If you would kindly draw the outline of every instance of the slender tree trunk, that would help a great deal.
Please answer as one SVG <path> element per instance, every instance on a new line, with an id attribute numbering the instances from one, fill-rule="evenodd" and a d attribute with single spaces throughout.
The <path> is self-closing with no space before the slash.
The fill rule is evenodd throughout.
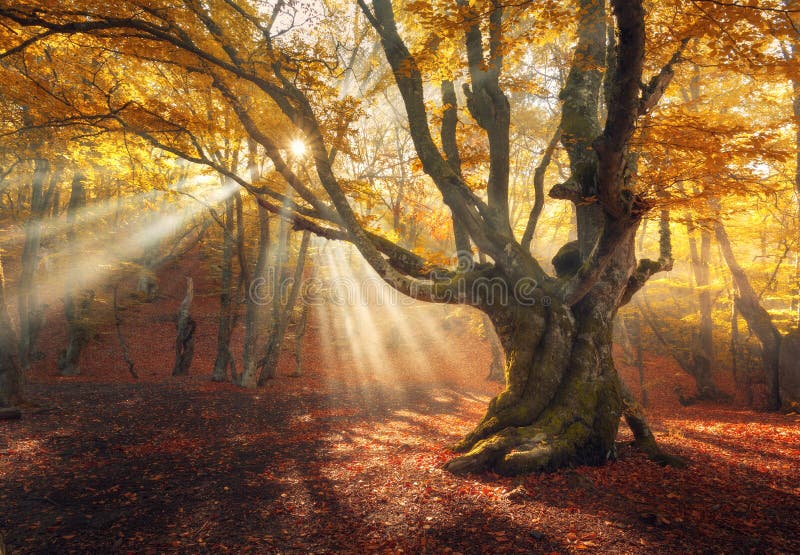
<path id="1" fill-rule="evenodd" d="M 758 338 L 762 347 L 762 360 L 767 392 L 766 409 L 771 410 L 776 410 L 780 408 L 781 404 L 779 384 L 779 359 L 781 339 L 781 335 L 773 323 L 769 313 L 761 306 L 758 296 L 753 289 L 748 277 L 738 263 L 733 252 L 729 238 L 721 220 L 717 219 L 714 227 L 716 238 L 731 273 L 738 292 L 735 302 L 739 312 L 746 321 L 749 327 Z"/>
<path id="2" fill-rule="evenodd" d="M 118 340 L 122 351 L 124 361 L 126 362 L 129 372 L 134 379 L 138 379 L 139 377 L 135 370 L 135 364 L 130 354 L 130 350 L 122 330 L 122 319 L 119 314 L 118 291 L 118 284 L 115 284 L 113 290 L 113 311 Z"/>
<path id="3" fill-rule="evenodd" d="M 296 324 L 295 331 L 295 362 L 296 366 L 295 371 L 292 375 L 294 377 L 300 377 L 303 373 L 303 339 L 305 335 L 307 327 L 307 322 L 312 300 L 308 295 L 309 291 L 302 285 L 298 299 L 301 304 L 300 315 Z M 319 262 L 315 261 L 309 277 L 309 281 L 313 282 L 316 278 L 319 267 Z"/>
<path id="4" fill-rule="evenodd" d="M 137 283 L 136 290 L 145 302 L 152 302 L 157 298 L 159 289 L 156 271 L 157 261 L 159 257 L 159 245 L 148 245 L 145 249 Z"/>
<path id="5" fill-rule="evenodd" d="M 64 306 L 68 329 L 68 344 L 59 356 L 58 367 L 62 375 L 75 375 L 80 374 L 80 357 L 84 347 L 88 344 L 90 338 L 91 326 L 89 318 L 95 295 L 94 291 L 83 287 L 81 276 L 73 275 L 68 277 L 64 301 Z M 77 174 L 72 179 L 71 195 L 67 211 L 68 230 L 67 235 L 68 247 L 71 259 L 76 260 L 80 255 L 78 221 L 80 211 L 85 206 L 86 200 L 84 185 L 84 176 Z"/>
<path id="6" fill-rule="evenodd" d="M 271 333 L 267 343 L 266 354 L 259 364 L 260 370 L 258 385 L 262 385 L 268 379 L 274 378 L 277 373 L 277 367 L 280 351 L 289 321 L 292 312 L 302 284 L 302 278 L 310 235 L 308 231 L 304 231 L 303 233 L 290 292 L 287 301 L 282 310 L 275 311 L 273 315 L 273 323 Z M 281 305 L 279 298 L 277 307 Z"/>
<path id="7" fill-rule="evenodd" d="M 228 381 L 228 367 L 231 361 L 231 354 L 230 343 L 232 332 L 232 304 L 233 282 L 233 258 L 235 246 L 234 235 L 234 212 L 233 199 L 229 197 L 225 202 L 225 214 L 221 268 L 220 308 L 217 338 L 217 353 L 211 381 L 219 382 Z"/>
<path id="8" fill-rule="evenodd" d="M 690 372 L 696 381 L 697 395 L 699 399 L 713 399 L 721 396 L 713 378 L 714 353 L 712 305 L 711 294 L 709 289 L 710 281 L 709 263 L 711 248 L 711 231 L 705 226 L 710 222 L 706 222 L 699 228 L 700 242 L 700 247 L 698 252 L 696 237 L 697 230 L 691 219 L 687 224 L 687 229 L 689 240 L 691 262 L 696 288 L 696 294 L 700 319 L 697 336 L 692 347 L 692 359 L 690 365 Z"/>
<path id="9" fill-rule="evenodd" d="M 187 375 L 189 371 L 193 357 L 194 351 L 194 335 L 196 324 L 190 314 L 191 304 L 194 296 L 193 289 L 193 282 L 192 278 L 187 278 L 187 287 L 185 296 L 179 308 L 177 323 L 177 333 L 175 347 L 176 356 L 172 376 Z"/>
<path id="10" fill-rule="evenodd" d="M 295 328 L 295 370 L 292 376 L 295 377 L 300 377 L 303 373 L 303 340 L 306 331 L 308 310 L 309 309 L 308 305 L 305 301 L 305 299 L 301 299 L 302 304 L 301 311 L 298 321 Z"/>
<path id="11" fill-rule="evenodd" d="M 242 384 L 246 387 L 253 387 L 263 384 L 265 380 L 275 377 L 274 373 L 277 369 L 277 360 L 281 344 L 275 345 L 276 335 L 280 330 L 280 321 L 284 310 L 283 297 L 288 278 L 288 252 L 290 237 L 290 228 L 286 218 L 281 218 L 278 225 L 277 242 L 274 254 L 271 289 L 271 314 L 270 331 L 260 358 L 256 365 L 256 370 L 252 377 L 257 379 L 249 379 Z M 288 195 L 283 207 L 286 210 L 290 199 Z"/>
<path id="12" fill-rule="evenodd" d="M 258 210 L 259 222 L 259 229 L 258 252 L 253 277 L 247 288 L 247 295 L 245 317 L 245 332 L 243 356 L 243 368 L 240 380 L 240 385 L 252 387 L 256 382 L 257 362 L 257 355 L 262 344 L 262 330 L 265 325 L 267 293 L 271 286 L 269 282 L 269 263 L 270 223 L 268 213 L 263 207 L 259 206 Z"/>
<path id="13" fill-rule="evenodd" d="M 243 352 L 243 367 L 238 384 L 251 387 L 255 384 L 256 378 L 258 353 L 262 351 L 262 330 L 266 324 L 266 294 L 269 290 L 269 259 L 270 237 L 270 219 L 267 211 L 263 206 L 257 205 L 258 214 L 259 232 L 256 261 L 254 270 L 249 282 L 245 284 L 246 299 L 245 316 L 245 326 Z M 257 145 L 251 139 L 248 143 L 248 160 L 250 176 L 253 183 L 257 181 L 260 175 L 257 163 Z"/>
<path id="14" fill-rule="evenodd" d="M 24 376 L 17 356 L 18 340 L 8 311 L 6 298 L 5 283 L 1 250 L 0 252 L 0 408 L 14 405 L 21 401 L 23 396 Z"/>
<path id="15" fill-rule="evenodd" d="M 34 173 L 32 179 L 30 205 L 31 209 L 30 216 L 24 227 L 25 231 L 22 258 L 22 267 L 19 282 L 18 310 L 20 327 L 19 332 L 19 350 L 20 364 L 26 369 L 29 365 L 32 357 L 35 353 L 35 345 L 43 324 L 44 310 L 40 304 L 36 287 L 36 271 L 38 267 L 43 211 L 45 181 L 51 169 L 49 161 L 45 159 L 35 159 L 34 164 Z"/>
<path id="16" fill-rule="evenodd" d="M 624 318 L 620 317 L 615 321 L 615 331 L 616 333 L 615 342 L 621 346 L 623 353 L 623 357 L 627 365 L 633 366 L 635 363 L 634 347 L 629 329 L 631 325 L 632 316 Z"/>
<path id="17" fill-rule="evenodd" d="M 637 309 L 633 311 L 624 319 L 618 319 L 617 322 L 624 330 L 623 335 L 625 336 L 628 343 L 626 356 L 630 365 L 637 368 L 639 381 L 641 402 L 643 407 L 647 407 L 649 402 L 648 397 L 647 383 L 645 377 L 645 367 L 643 357 L 644 349 L 642 329 L 642 314 L 643 310 L 637 301 Z"/>
<path id="18" fill-rule="evenodd" d="M 795 147 L 797 150 L 795 160 L 794 188 L 796 221 L 800 222 L 800 81 L 796 80 L 791 80 L 793 93 L 792 102 L 793 114 L 795 122 Z M 800 327 L 800 252 L 795 252 L 795 259 L 794 292 L 793 307 L 795 314 L 795 326 Z M 796 50 L 794 44 L 791 47 L 791 54 L 793 58 L 796 56 Z M 797 244 L 800 245 L 800 240 Z"/>
<path id="19" fill-rule="evenodd" d="M 731 327 L 730 346 L 731 366 L 735 385 L 743 400 L 746 406 L 752 406 L 754 401 L 753 394 L 753 386 L 751 377 L 747 367 L 743 367 L 740 363 L 740 345 L 739 326 L 739 312 L 735 302 L 733 302 L 731 308 Z M 733 299 L 732 293 L 730 298 Z"/>

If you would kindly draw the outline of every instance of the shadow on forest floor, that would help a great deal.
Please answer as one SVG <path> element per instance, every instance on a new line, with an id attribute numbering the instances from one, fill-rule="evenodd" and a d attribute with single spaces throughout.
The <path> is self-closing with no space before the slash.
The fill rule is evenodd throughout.
<path id="1" fill-rule="evenodd" d="M 195 381 L 128 385 L 65 383 L 32 385 L 35 400 L 59 403 L 53 411 L 27 414 L 22 421 L 4 424 L 0 450 L 1 502 L 0 527 L 13 553 L 126 552 L 354 552 L 380 551 L 431 552 L 568 552 L 587 548 L 610 552 L 797 552 L 800 548 L 796 516 L 800 511 L 797 479 L 798 441 L 795 418 L 761 414 L 761 423 L 714 424 L 714 406 L 707 407 L 705 421 L 685 419 L 685 431 L 662 435 L 661 440 L 691 460 L 688 470 L 662 469 L 622 446 L 619 460 L 606 466 L 514 479 L 492 476 L 454 477 L 439 468 L 450 455 L 445 448 L 481 416 L 487 393 L 409 384 L 401 389 L 379 381 L 358 388 L 322 386 L 313 376 L 296 380 L 281 378 L 263 390 L 252 392 Z M 672 415 L 665 427 L 672 430 L 679 415 Z"/>

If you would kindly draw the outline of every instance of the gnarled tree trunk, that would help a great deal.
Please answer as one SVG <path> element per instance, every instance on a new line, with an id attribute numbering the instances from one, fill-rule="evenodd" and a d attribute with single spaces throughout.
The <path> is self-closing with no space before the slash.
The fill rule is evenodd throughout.
<path id="1" fill-rule="evenodd" d="M 492 400 L 486 414 L 477 427 L 455 446 L 455 450 L 465 453 L 446 464 L 446 469 L 458 473 L 490 470 L 510 475 L 580 464 L 600 464 L 615 455 L 615 441 L 621 416 L 625 416 L 634 432 L 638 444 L 651 456 L 665 462 L 679 462 L 658 451 L 651 432 L 642 418 L 640 409 L 618 377 L 612 356 L 612 327 L 614 317 L 625 296 L 634 269 L 632 233 L 627 246 L 621 246 L 617 257 L 591 292 L 572 308 L 546 296 L 541 296 L 533 306 L 509 305 L 484 307 L 492 320 L 506 352 L 506 389 Z"/>

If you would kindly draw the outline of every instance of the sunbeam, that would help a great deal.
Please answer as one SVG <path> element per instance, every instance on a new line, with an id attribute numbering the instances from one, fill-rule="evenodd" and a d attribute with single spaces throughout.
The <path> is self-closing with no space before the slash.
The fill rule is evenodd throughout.
<path id="1" fill-rule="evenodd" d="M 100 284 L 123 265 L 132 262 L 143 252 L 176 232 L 211 206 L 217 205 L 238 190 L 238 185 L 230 183 L 220 187 L 215 179 L 213 188 L 209 187 L 206 179 L 193 180 L 193 198 L 183 197 L 169 205 L 169 209 L 156 212 L 144 212 L 119 228 L 107 228 L 98 234 L 92 217 L 85 221 L 78 219 L 74 224 L 83 238 L 78 242 L 65 245 L 61 248 L 48 253 L 50 272 L 38 279 L 35 287 L 42 304 L 51 304 L 62 297 L 65 284 L 72 284 L 76 287 L 91 288 Z M 81 213 L 91 215 L 90 210 Z"/>
<path id="2" fill-rule="evenodd" d="M 396 390 L 422 385 L 433 390 L 443 385 L 436 368 L 443 362 L 454 360 L 451 344 L 452 338 L 440 329 L 442 321 L 448 314 L 452 315 L 452 309 L 416 301 L 404 296 L 384 283 L 353 247 L 339 243 L 329 243 L 322 251 L 317 263 L 322 266 L 319 274 L 325 285 L 325 302 L 317 307 L 316 312 L 320 327 L 326 332 L 321 336 L 321 349 L 328 368 L 345 362 L 354 386 L 360 395 L 376 403 L 374 386 L 390 387 Z"/>

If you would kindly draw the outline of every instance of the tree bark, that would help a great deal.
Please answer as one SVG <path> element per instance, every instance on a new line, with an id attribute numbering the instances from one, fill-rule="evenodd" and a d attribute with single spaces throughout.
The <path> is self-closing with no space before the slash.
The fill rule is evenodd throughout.
<path id="1" fill-rule="evenodd" d="M 179 308 L 177 323 L 177 334 L 175 346 L 176 357 L 172 373 L 173 376 L 188 375 L 193 357 L 194 351 L 194 333 L 196 325 L 190 314 L 191 304 L 194 296 L 193 289 L 193 282 L 192 278 L 187 278 L 187 287 L 185 296 Z"/>
<path id="2" fill-rule="evenodd" d="M 701 399 L 714 399 L 719 397 L 720 393 L 713 378 L 714 351 L 712 305 L 711 294 L 709 290 L 710 280 L 709 264 L 711 245 L 711 232 L 708 227 L 709 222 L 704 222 L 699 230 L 700 240 L 700 247 L 698 251 L 696 237 L 697 229 L 693 221 L 689 220 L 687 224 L 692 271 L 694 276 L 700 321 L 689 367 L 687 368 L 696 381 L 697 397 Z"/>
<path id="3" fill-rule="evenodd" d="M 781 405 L 779 382 L 779 361 L 781 334 L 773 323 L 770 314 L 761 306 L 758 296 L 753 289 L 749 279 L 737 261 L 733 252 L 729 238 L 722 222 L 718 217 L 714 227 L 716 238 L 732 276 L 739 294 L 735 299 L 736 307 L 752 331 L 758 338 L 762 347 L 762 360 L 767 392 L 766 409 L 771 410 L 778 410 Z"/>
<path id="4" fill-rule="evenodd" d="M 647 384 L 645 378 L 645 368 L 643 356 L 644 350 L 641 320 L 641 310 L 637 309 L 631 314 L 628 322 L 624 324 L 629 333 L 629 337 L 632 345 L 632 362 L 638 370 L 641 402 L 642 407 L 647 407 L 649 403 Z"/>
<path id="5" fill-rule="evenodd" d="M 601 133 L 599 117 L 600 92 L 604 74 L 603 69 L 606 65 L 606 3 L 593 0 L 579 0 L 579 10 L 578 43 L 575 50 L 573 63 L 560 97 L 563 102 L 560 139 L 570 159 L 571 178 L 561 186 L 570 190 L 575 197 L 579 251 L 582 259 L 586 259 L 595 244 L 599 230 L 603 225 L 603 209 L 596 200 L 598 195 L 597 184 L 598 158 L 592 143 Z"/>
<path id="6" fill-rule="evenodd" d="M 0 407 L 8 407 L 19 403 L 23 396 L 24 376 L 18 357 L 18 340 L 8 310 L 6 298 L 5 285 L 2 257 L 2 252 L 0 252 Z"/>
<path id="7" fill-rule="evenodd" d="M 233 199 L 229 197 L 225 200 L 225 217 L 223 233 L 223 242 L 221 268 L 220 301 L 220 308 L 217 338 L 217 352 L 211 381 L 220 382 L 228 381 L 228 368 L 231 362 L 230 340 L 232 333 L 232 305 L 233 283 L 233 258 L 235 246 L 234 235 L 234 214 Z"/>
<path id="8" fill-rule="evenodd" d="M 263 358 L 259 363 L 260 369 L 258 381 L 259 386 L 263 385 L 266 380 L 276 377 L 279 354 L 290 318 L 302 284 L 302 278 L 310 235 L 308 231 L 304 231 L 302 237 L 295 268 L 291 289 L 285 305 L 273 314 L 273 323 L 271 333 L 267 343 L 266 352 Z M 277 289 L 276 294 L 280 297 Z"/>
<path id="9" fill-rule="evenodd" d="M 90 314 L 95 295 L 93 290 L 83 288 L 80 275 L 68 276 L 64 302 L 64 307 L 68 328 L 68 343 L 66 347 L 60 354 L 58 362 L 58 367 L 62 375 L 68 376 L 80 374 L 80 357 L 84 348 L 89 342 L 91 330 Z M 78 227 L 79 223 L 79 214 L 86 202 L 86 195 L 84 185 L 84 176 L 77 174 L 72 179 L 71 195 L 67 211 L 68 230 L 67 234 L 68 248 L 70 252 L 70 257 L 74 260 L 80 256 Z"/>

